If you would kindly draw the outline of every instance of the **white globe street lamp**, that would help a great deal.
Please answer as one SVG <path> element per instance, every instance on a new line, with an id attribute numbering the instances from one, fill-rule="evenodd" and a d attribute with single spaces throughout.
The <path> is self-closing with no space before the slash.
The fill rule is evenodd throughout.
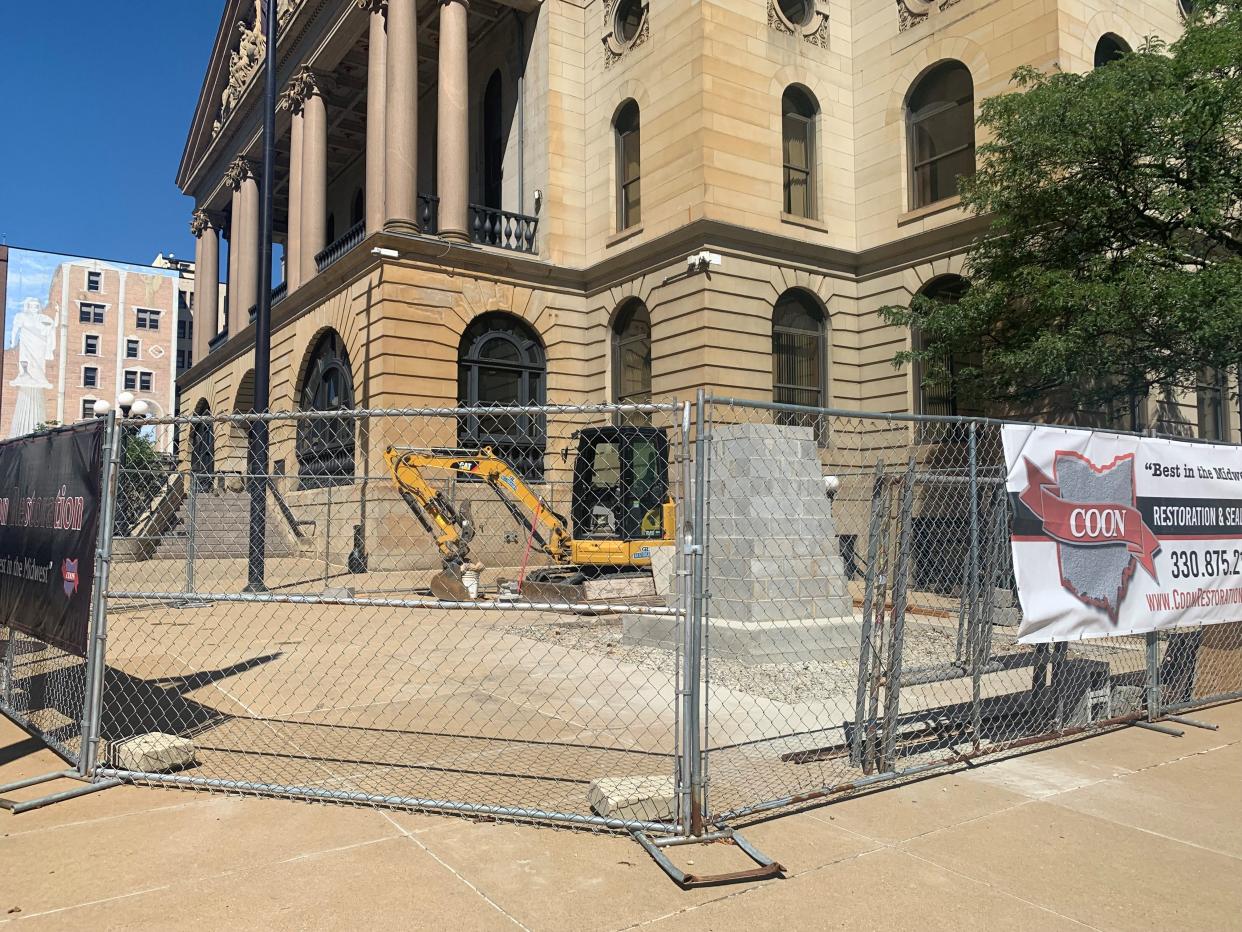
<path id="1" fill-rule="evenodd" d="M 94 401 L 92 410 L 96 417 L 106 417 L 112 409 L 111 403 L 103 399 Z"/>

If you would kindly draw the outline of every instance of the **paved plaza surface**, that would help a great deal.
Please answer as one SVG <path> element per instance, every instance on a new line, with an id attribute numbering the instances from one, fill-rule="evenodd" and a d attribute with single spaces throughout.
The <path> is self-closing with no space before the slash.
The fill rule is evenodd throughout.
<path id="1" fill-rule="evenodd" d="M 569 930 L 779 928 L 1057 929 L 1242 928 L 1242 703 L 1194 712 L 1220 731 L 1190 729 L 1180 738 L 1129 728 L 778 817 L 747 827 L 746 837 L 787 866 L 787 880 L 683 892 L 628 838 L 521 825 L 480 823 L 452 817 L 125 786 L 18 816 L 0 812 L 0 925 L 17 929 L 301 929 L 416 928 Z M 63 767 L 57 758 L 6 720 L 0 720 L 0 782 Z M 747 867 L 735 850 L 716 846 L 679 849 L 678 862 L 697 873 Z"/>

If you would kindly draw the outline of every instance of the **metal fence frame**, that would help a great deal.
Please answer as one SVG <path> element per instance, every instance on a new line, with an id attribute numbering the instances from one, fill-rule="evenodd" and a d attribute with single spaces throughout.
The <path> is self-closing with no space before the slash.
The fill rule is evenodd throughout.
<path id="1" fill-rule="evenodd" d="M 124 431 L 165 424 L 188 432 L 193 425 L 301 424 L 333 419 L 460 418 L 463 408 L 433 408 L 211 415 L 125 421 L 109 414 L 103 477 L 104 509 L 100 524 L 88 651 L 83 674 L 78 752 L 46 733 L 14 699 L 20 671 L 15 668 L 15 634 L 10 628 L 4 659 L 0 710 L 46 740 L 74 766 L 70 772 L 86 782 L 82 787 L 34 801 L 36 805 L 125 782 L 462 814 L 632 833 L 669 869 L 659 850 L 671 843 L 732 836 L 732 824 L 778 809 L 964 763 L 969 760 L 1133 723 L 1152 726 L 1161 717 L 1197 724 L 1174 713 L 1242 697 L 1242 672 L 1212 696 L 1164 696 L 1161 668 L 1171 655 L 1167 636 L 1151 634 L 1145 640 L 1142 707 L 1074 725 L 1058 713 L 1052 728 L 981 743 L 982 679 L 1005 667 L 993 655 L 995 598 L 1008 550 L 1008 504 L 1003 477 L 982 471 L 979 450 L 981 435 L 1009 422 L 994 419 L 873 413 L 784 405 L 711 395 L 700 389 L 694 401 L 646 405 L 598 405 L 486 408 L 486 416 L 582 416 L 661 415 L 679 435 L 671 471 L 678 486 L 673 573 L 676 589 L 664 606 L 644 606 L 644 614 L 669 619 L 675 631 L 671 735 L 675 808 L 672 818 L 621 818 L 528 805 L 332 788 L 259 779 L 132 771 L 112 766 L 101 753 L 109 661 L 109 612 L 118 602 L 151 600 L 170 605 L 177 603 L 262 606 L 279 613 L 305 607 L 346 606 L 402 612 L 430 609 L 457 613 L 514 611 L 512 601 L 450 602 L 427 596 L 392 598 L 286 591 L 211 591 L 196 574 L 197 543 L 188 540 L 184 583 L 158 591 L 117 585 L 112 574 Z M 714 444 L 724 412 L 812 426 L 817 439 L 841 420 L 896 425 L 910 433 L 895 472 L 875 465 L 865 554 L 852 553 L 868 567 L 858 612 L 861 634 L 850 674 L 857 686 L 846 706 L 855 726 L 846 739 L 844 770 L 862 767 L 866 741 L 875 739 L 880 767 L 850 778 L 799 783 L 783 793 L 767 788 L 718 804 L 712 794 L 717 748 L 713 747 L 713 627 L 711 549 L 713 518 L 727 517 L 713 508 Z M 956 652 L 944 664 L 902 669 L 912 534 L 911 514 L 917 482 L 963 487 L 970 507 L 961 520 L 969 542 L 963 586 L 956 599 Z M 970 697 L 960 704 L 973 721 L 972 745 L 906 762 L 895 752 L 902 688 L 924 686 L 949 676 L 970 680 Z M 920 475 L 913 449 L 934 428 L 965 432 L 965 462 L 939 476 Z M 637 606 L 622 602 L 525 602 L 521 611 L 636 613 Z M 885 681 L 881 729 L 868 716 L 868 680 L 881 662 Z M 1021 660 L 1034 669 L 1032 690 L 1043 666 L 1056 666 L 1056 648 Z M 877 586 L 876 567 L 886 546 L 894 555 L 893 571 Z M 883 650 L 875 646 L 877 616 L 887 615 L 891 639 Z M 896 527 L 883 540 L 876 530 L 895 507 Z M 780 722 L 760 741 L 788 741 Z M 738 842 L 769 873 L 774 863 Z M 190 516 L 196 508 L 194 482 L 188 479 Z M 864 733 L 863 722 L 872 721 L 871 739 Z"/>

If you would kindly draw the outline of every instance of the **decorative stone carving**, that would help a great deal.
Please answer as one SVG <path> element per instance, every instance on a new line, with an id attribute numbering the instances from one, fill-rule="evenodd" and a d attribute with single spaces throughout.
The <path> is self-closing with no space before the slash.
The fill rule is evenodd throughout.
<path id="1" fill-rule="evenodd" d="M 800 24 L 791 21 L 780 7 L 778 0 L 768 0 L 767 12 L 769 29 L 791 35 L 796 35 L 812 45 L 824 49 L 829 48 L 829 16 L 827 0 L 815 0 L 814 7 L 806 21 Z"/>
<path id="2" fill-rule="evenodd" d="M 223 177 L 226 184 L 233 190 L 238 190 L 244 181 L 250 179 L 258 177 L 258 167 L 252 160 L 239 156 L 230 164 Z"/>
<path id="3" fill-rule="evenodd" d="M 263 63 L 266 52 L 266 39 L 263 24 L 263 0 L 255 0 L 252 17 L 237 22 L 237 39 L 235 47 L 229 52 L 229 67 L 227 83 L 221 93 L 219 114 L 213 125 L 213 137 L 218 134 L 235 109 L 249 83 Z M 277 31 L 282 33 L 306 0 L 279 0 L 277 8 Z M 361 2 L 381 2 L 381 0 L 361 0 Z"/>
<path id="4" fill-rule="evenodd" d="M 306 101 L 316 94 L 322 95 L 325 88 L 325 83 L 323 77 L 314 72 L 307 66 L 302 66 L 291 78 L 289 84 L 279 97 L 277 105 L 278 109 L 290 111 L 296 113 L 300 112 Z"/>
<path id="5" fill-rule="evenodd" d="M 640 24 L 632 39 L 627 42 L 616 32 L 616 7 L 623 0 L 604 0 L 604 18 L 607 31 L 602 38 L 605 57 L 605 67 L 610 68 L 629 52 L 643 45 L 650 37 L 650 28 L 648 7 L 644 2 Z"/>
<path id="6" fill-rule="evenodd" d="M 192 214 L 190 225 L 190 231 L 195 238 L 200 238 L 206 231 L 214 226 L 213 219 L 206 210 L 200 208 L 195 210 Z"/>
<path id="7" fill-rule="evenodd" d="M 277 21 L 278 29 L 283 31 L 301 6 L 305 0 L 279 0 L 277 11 Z"/>
<path id="8" fill-rule="evenodd" d="M 373 12 L 377 11 L 386 12 L 388 3 L 387 0 L 356 0 L 359 9 L 369 12 Z"/>
<path id="9" fill-rule="evenodd" d="M 957 4 L 960 0 L 897 0 L 899 24 L 899 30 L 903 32 L 922 23 L 934 12 L 943 12 Z"/>

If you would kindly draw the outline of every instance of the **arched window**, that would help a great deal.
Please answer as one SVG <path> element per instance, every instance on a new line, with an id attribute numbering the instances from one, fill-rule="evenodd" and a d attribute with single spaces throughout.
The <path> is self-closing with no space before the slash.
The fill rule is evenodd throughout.
<path id="1" fill-rule="evenodd" d="M 1130 45 L 1118 36 L 1112 33 L 1106 33 L 1098 40 L 1094 54 L 1094 67 L 1097 68 L 1115 61 L 1131 51 Z"/>
<path id="2" fill-rule="evenodd" d="M 318 488 L 349 483 L 353 479 L 355 468 L 355 419 L 351 417 L 304 419 L 298 422 L 296 450 L 301 488 Z M 333 330 L 328 330 L 314 344 L 304 370 L 299 408 L 304 411 L 326 411 L 351 410 L 355 405 L 354 386 L 349 358 L 341 337 Z"/>
<path id="3" fill-rule="evenodd" d="M 812 97 L 802 88 L 791 86 L 785 90 L 782 99 L 783 171 L 784 212 L 798 217 L 811 218 L 816 217 L 815 152 L 815 124 L 818 108 Z"/>
<path id="4" fill-rule="evenodd" d="M 775 304 L 773 312 L 772 335 L 773 400 L 778 403 L 823 407 L 826 397 L 826 318 L 817 301 L 807 293 L 797 290 L 784 292 Z"/>
<path id="5" fill-rule="evenodd" d="M 973 175 L 975 170 L 973 84 L 970 72 L 958 61 L 946 61 L 932 68 L 912 87 L 907 106 L 907 117 L 910 172 L 910 205 L 913 210 L 953 196 L 958 193 L 958 177 Z"/>
<path id="6" fill-rule="evenodd" d="M 633 299 L 622 306 L 616 316 L 613 329 L 613 397 L 618 404 L 649 404 L 652 398 L 651 383 L 651 328 L 649 311 L 641 300 Z M 626 421 L 632 423 L 649 423 L 648 416 L 627 416 Z"/>
<path id="7" fill-rule="evenodd" d="M 925 376 L 925 367 L 921 365 L 915 367 L 916 388 L 916 414 L 943 416 L 956 416 L 964 414 L 958 394 L 957 373 L 964 361 L 953 353 L 944 353 L 942 374 L 930 381 Z M 945 303 L 956 304 L 970 285 L 967 280 L 957 275 L 944 275 L 934 279 L 923 288 L 921 293 L 924 297 Z M 915 342 L 920 350 L 926 348 L 921 334 L 915 334 Z"/>
<path id="8" fill-rule="evenodd" d="M 363 189 L 360 188 L 356 190 L 351 209 L 351 228 L 364 221 L 365 215 L 365 195 Z"/>
<path id="9" fill-rule="evenodd" d="M 336 221 L 335 214 L 330 212 L 327 217 L 326 222 L 326 240 L 328 244 L 333 244 L 336 240 Z"/>
<path id="10" fill-rule="evenodd" d="M 641 166 L 640 143 L 640 116 L 638 104 L 630 98 L 620 107 L 614 120 L 616 143 L 617 209 L 618 215 L 617 226 L 618 232 L 641 223 Z"/>
<path id="11" fill-rule="evenodd" d="M 483 206 L 498 210 L 502 208 L 504 144 L 503 111 L 503 83 L 500 71 L 496 70 L 491 75 L 485 89 L 482 106 L 482 147 L 483 169 L 481 197 Z"/>
<path id="12" fill-rule="evenodd" d="M 466 407 L 543 405 L 546 401 L 546 373 L 544 349 L 535 331 L 519 318 L 505 312 L 489 312 L 477 317 L 464 332 L 459 349 L 459 403 Z M 488 414 L 477 410 L 458 417 L 458 443 L 465 450 L 490 446 L 527 479 L 542 479 L 546 428 L 543 414 Z"/>

